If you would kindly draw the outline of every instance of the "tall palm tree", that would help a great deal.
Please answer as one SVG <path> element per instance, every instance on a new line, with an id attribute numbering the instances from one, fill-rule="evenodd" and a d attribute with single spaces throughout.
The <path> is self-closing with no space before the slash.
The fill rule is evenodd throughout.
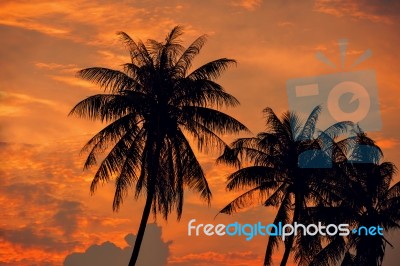
<path id="1" fill-rule="evenodd" d="M 171 212 L 176 210 L 179 221 L 182 213 L 184 189 L 188 188 L 200 193 L 201 198 L 210 203 L 211 193 L 203 171 L 187 138 L 192 135 L 200 151 L 213 146 L 223 147 L 227 144 L 217 135 L 247 130 L 244 125 L 230 116 L 217 110 L 222 106 L 236 106 L 239 102 L 214 81 L 231 65 L 236 63 L 233 59 L 222 58 L 209 62 L 190 72 L 191 65 L 194 58 L 200 51 L 206 40 L 206 36 L 198 37 L 186 50 L 180 43 L 179 37 L 183 33 L 181 27 L 176 26 L 167 36 L 164 42 L 149 40 L 145 43 L 141 41 L 136 42 L 124 32 L 118 33 L 128 49 L 131 61 L 123 65 L 122 71 L 99 67 L 87 68 L 79 71 L 77 76 L 95 83 L 104 89 L 105 93 L 91 96 L 78 103 L 69 114 L 108 123 L 108 125 L 87 142 L 83 149 L 88 155 L 84 168 L 88 168 L 97 164 L 99 156 L 108 152 L 100 163 L 91 185 L 91 193 L 95 191 L 99 182 L 107 182 L 115 178 L 115 190 L 113 209 L 118 210 L 129 189 L 133 187 L 136 199 L 142 195 L 146 197 L 144 208 L 131 259 L 128 265 L 135 265 L 150 212 L 159 213 L 166 219 Z"/>
<path id="2" fill-rule="evenodd" d="M 383 156 L 382 152 L 372 139 L 368 138 L 365 133 L 359 132 L 355 138 L 358 145 L 354 147 L 349 155 L 350 163 L 343 165 L 347 174 L 347 186 L 342 187 L 338 192 L 340 192 L 340 200 L 338 205 L 329 207 L 328 206 L 316 208 L 311 211 L 311 217 L 327 223 L 348 223 L 354 228 L 375 226 L 379 226 L 385 230 L 385 232 L 400 228 L 400 181 L 390 187 L 390 185 L 397 170 L 395 165 L 390 162 L 380 162 Z M 340 264 L 344 266 L 353 265 L 380 266 L 383 260 L 386 244 L 391 245 L 384 236 L 376 233 L 376 235 L 366 235 L 363 230 L 358 234 L 351 234 L 346 237 L 341 237 L 337 236 L 328 240 L 326 247 L 316 254 L 310 265 L 331 265 Z"/>
<path id="3" fill-rule="evenodd" d="M 336 154 L 334 147 L 334 140 L 353 125 L 349 122 L 338 123 L 321 132 L 316 130 L 316 125 L 321 108 L 317 105 L 304 123 L 295 113 L 286 112 L 280 120 L 272 110 L 266 107 L 265 111 L 267 131 L 259 133 L 256 137 L 246 138 L 241 138 L 232 143 L 230 148 L 226 148 L 223 155 L 217 160 L 239 167 L 239 170 L 228 176 L 227 190 L 234 190 L 249 189 L 247 191 L 235 199 L 219 212 L 230 214 L 253 202 L 256 195 L 264 205 L 279 207 L 273 224 L 299 222 L 303 211 L 306 207 L 307 202 L 311 201 L 320 202 L 328 199 L 332 185 L 323 178 L 328 175 L 331 164 L 332 154 Z M 265 256 L 264 265 L 270 265 L 273 252 L 278 245 L 279 238 L 275 236 L 270 236 L 268 242 Z M 286 265 L 294 242 L 293 234 L 285 240 L 285 250 L 280 265 Z"/>

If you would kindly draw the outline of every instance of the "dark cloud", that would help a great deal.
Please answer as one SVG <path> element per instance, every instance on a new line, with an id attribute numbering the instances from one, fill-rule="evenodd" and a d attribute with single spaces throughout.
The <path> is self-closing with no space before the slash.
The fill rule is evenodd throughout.
<path id="1" fill-rule="evenodd" d="M 15 214 L 24 219 L 32 219 L 46 216 L 42 216 L 44 211 L 50 214 L 45 221 L 41 221 L 44 225 L 57 227 L 64 232 L 64 236 L 69 236 L 76 231 L 79 218 L 83 216 L 84 212 L 84 206 L 81 202 L 72 200 L 62 199 L 56 194 L 57 188 L 54 184 L 47 183 L 42 181 L 43 182 L 25 183 L 19 183 L 3 184 L 0 188 L 0 193 L 7 198 L 1 201 L 4 207 L 3 209 Z M 6 199 L 12 199 L 14 203 L 14 207 L 8 206 Z"/>
<path id="2" fill-rule="evenodd" d="M 131 250 L 132 252 L 132 247 L 127 247 L 123 249 L 118 247 L 113 243 L 108 241 L 98 245 L 93 245 L 88 248 L 84 253 L 73 253 L 67 256 L 64 262 L 64 266 L 77 266 L 94 265 L 98 266 L 119 265 L 127 265 L 129 261 L 130 255 Z"/>
<path id="3" fill-rule="evenodd" d="M 38 264 L 36 263 L 32 263 L 31 261 L 24 259 L 23 259 L 16 262 L 8 262 L 0 261 L 0 265 L 3 266 L 13 266 L 17 265 L 32 266 L 38 266 Z M 54 266 L 54 262 L 52 261 L 47 261 L 43 260 L 40 262 L 40 266 Z"/>
<path id="4" fill-rule="evenodd" d="M 92 245 L 83 253 L 73 253 L 68 255 L 65 259 L 64 266 L 107 266 L 111 265 L 116 266 L 125 266 L 128 264 L 133 248 L 136 236 L 132 234 L 125 235 L 125 240 L 128 245 L 127 247 L 121 248 L 117 246 L 113 243 L 108 241 L 103 243 L 100 245 Z M 158 266 L 166 265 L 169 254 L 169 249 L 170 241 L 164 242 L 161 237 L 162 230 L 160 226 L 158 226 L 155 224 L 148 224 L 146 230 L 137 264 L 138 265 L 149 266 L 147 265 Z"/>
<path id="5" fill-rule="evenodd" d="M 55 204 L 56 199 L 52 193 L 54 191 L 54 187 L 51 184 L 43 182 L 36 182 L 34 183 L 14 183 L 2 186 L 0 189 L 1 195 L 7 195 L 11 200 L 11 198 L 22 203 L 23 202 L 37 206 L 47 206 Z"/>
<path id="6" fill-rule="evenodd" d="M 81 215 L 83 212 L 83 208 L 82 203 L 75 201 L 63 201 L 58 204 L 57 212 L 54 214 L 53 219 L 55 225 L 59 227 L 63 230 L 65 235 L 68 236 L 75 232 L 77 230 L 78 226 L 78 220 Z"/>
<path id="7" fill-rule="evenodd" d="M 400 10 L 400 2 L 396 0 L 359 0 L 355 1 L 339 0 L 330 0 L 326 1 L 318 0 L 315 3 L 315 9 L 320 12 L 329 14 L 337 16 L 349 16 L 358 19 L 364 19 L 369 20 L 375 22 L 394 23 L 394 20 L 399 18 Z"/>
<path id="8" fill-rule="evenodd" d="M 84 215 L 84 204 L 74 199 L 68 198 L 60 194 L 59 189 L 59 184 L 50 179 L 51 176 L 57 176 L 57 172 L 53 169 L 52 165 L 46 165 L 46 161 L 49 162 L 49 156 L 45 155 L 37 145 L 23 144 L 16 144 L 4 142 L 0 142 L 0 157 L 5 159 L 0 170 L 1 179 L 0 180 L 0 203 L 3 211 L 2 218 L 9 223 L 0 225 L 1 234 L 0 236 L 4 241 L 12 243 L 25 248 L 38 248 L 47 251 L 69 251 L 78 244 L 73 239 L 72 234 L 76 231 L 80 217 Z M 24 156 L 22 161 L 15 160 L 17 155 Z M 19 218 L 19 222 L 15 223 L 17 217 Z"/>
<path id="9" fill-rule="evenodd" d="M 362 0 L 364 1 L 360 1 L 361 5 L 368 9 L 373 13 L 379 15 L 386 15 L 399 18 L 400 16 L 400 2 L 397 0 Z"/>
<path id="10" fill-rule="evenodd" d="M 50 252 L 70 250 L 72 248 L 77 244 L 73 242 L 64 242 L 51 236 L 48 232 L 44 230 L 40 231 L 34 229 L 35 224 L 29 226 L 17 229 L 2 229 L 0 232 L 0 239 L 6 242 L 10 242 L 16 245 L 20 246 L 24 248 L 39 248 L 45 251 Z"/>

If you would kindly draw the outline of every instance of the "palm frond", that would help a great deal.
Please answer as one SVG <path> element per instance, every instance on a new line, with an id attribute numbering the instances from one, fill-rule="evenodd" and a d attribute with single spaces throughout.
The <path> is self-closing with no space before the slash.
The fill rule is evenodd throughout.
<path id="1" fill-rule="evenodd" d="M 118 211 L 120 206 L 123 202 L 124 198 L 127 194 L 129 188 L 137 181 L 138 177 L 137 173 L 140 171 L 140 167 L 141 163 L 140 160 L 143 147 L 142 145 L 143 141 L 143 130 L 140 130 L 135 136 L 132 140 L 132 142 L 127 152 L 125 162 L 122 164 L 120 172 L 115 179 L 115 190 L 113 204 L 113 210 Z"/>
<path id="2" fill-rule="evenodd" d="M 264 203 L 264 206 L 268 207 L 270 206 L 277 207 L 282 201 L 283 203 L 283 199 L 287 192 L 288 184 L 284 183 L 285 184 L 282 184 L 272 193 Z"/>
<path id="3" fill-rule="evenodd" d="M 264 109 L 263 108 L 263 112 L 265 119 L 266 117 L 266 125 L 269 132 L 276 135 L 280 135 L 281 136 L 286 134 L 282 122 L 277 116 L 272 109 L 273 108 L 268 107 Z"/>
<path id="4" fill-rule="evenodd" d="M 98 67 L 92 67 L 90 68 L 83 69 L 77 72 L 77 76 L 81 78 L 92 82 L 99 86 L 106 91 L 112 92 L 113 93 L 117 93 L 124 90 L 132 90 L 138 85 L 139 85 L 137 81 L 133 79 L 124 73 L 120 71 L 106 68 Z"/>
<path id="5" fill-rule="evenodd" d="M 313 138 L 313 134 L 315 133 L 316 126 L 318 119 L 320 113 L 322 109 L 321 106 L 316 106 L 311 112 L 307 119 L 299 136 L 300 139 L 303 140 L 309 140 Z"/>
<path id="6" fill-rule="evenodd" d="M 221 106 L 233 107 L 237 106 L 239 102 L 236 98 L 229 94 L 225 92 L 222 86 L 213 81 L 205 79 L 199 79 L 193 80 L 185 78 L 186 79 L 180 79 L 176 86 L 176 93 L 171 100 L 171 103 L 175 104 L 179 106 L 186 106 L 188 105 L 205 107 L 210 106 L 215 106 L 217 109 Z"/>
<path id="7" fill-rule="evenodd" d="M 210 204 L 212 194 L 205 176 L 201 166 L 198 161 L 189 143 L 182 132 L 178 131 L 177 137 L 180 144 L 180 148 L 179 152 L 181 152 L 182 164 L 182 172 L 184 176 L 184 183 L 190 188 L 200 193 L 200 196 L 204 199 Z"/>
<path id="8" fill-rule="evenodd" d="M 243 189 L 259 186 L 265 183 L 265 184 L 269 183 L 272 187 L 266 186 L 264 187 L 267 188 L 272 189 L 277 186 L 275 180 L 277 173 L 275 169 L 269 167 L 259 166 L 251 166 L 244 168 L 240 169 L 228 176 L 227 181 L 228 182 L 226 187 L 228 191 Z"/>
<path id="9" fill-rule="evenodd" d="M 214 80 L 218 78 L 228 67 L 232 65 L 236 65 L 236 61 L 232 59 L 225 58 L 221 58 L 207 63 L 198 68 L 192 72 L 187 76 L 187 78 L 195 80 L 200 79 L 205 79 Z"/>
<path id="10" fill-rule="evenodd" d="M 109 94 L 99 94 L 88 97 L 80 102 L 70 111 L 69 115 L 76 115 L 76 116 L 92 120 L 109 121 L 115 120 L 124 116 L 128 114 L 129 111 L 126 99 L 123 95 Z"/>
<path id="11" fill-rule="evenodd" d="M 185 50 L 181 56 L 177 61 L 174 67 L 178 77 L 185 77 L 186 74 L 188 70 L 191 66 L 192 65 L 192 61 L 196 55 L 198 55 L 201 49 L 205 43 L 207 39 L 207 35 L 203 35 L 199 37 Z"/>
<path id="12" fill-rule="evenodd" d="M 127 33 L 120 31 L 121 32 L 117 32 L 121 40 L 127 47 L 131 57 L 131 63 L 136 63 L 140 65 L 144 65 L 153 66 L 153 62 L 152 59 L 145 46 L 141 41 L 137 42 L 134 41 Z"/>
<path id="13" fill-rule="evenodd" d="M 342 236 L 335 236 L 335 238 L 323 249 L 316 255 L 309 265 L 311 266 L 330 265 L 335 265 L 342 260 L 347 250 L 347 247 L 345 242 Z"/>
<path id="14" fill-rule="evenodd" d="M 182 107 L 183 115 L 182 117 L 185 119 L 190 119 L 202 125 L 212 131 L 218 134 L 228 134 L 237 133 L 241 131 L 248 131 L 247 127 L 243 124 L 234 118 L 224 113 L 211 108 L 190 106 L 186 106 Z"/>
<path id="15" fill-rule="evenodd" d="M 224 148 L 223 154 L 218 157 L 216 161 L 217 164 L 225 163 L 225 164 L 237 167 L 237 168 L 241 168 L 241 163 L 238 157 L 238 153 L 237 149 L 231 149 L 227 144 Z"/>
<path id="16" fill-rule="evenodd" d="M 84 164 L 84 169 L 88 169 L 97 163 L 97 156 L 102 153 L 110 146 L 120 139 L 130 130 L 130 134 L 136 134 L 139 130 L 138 124 L 140 121 L 136 122 L 136 124 L 132 114 L 128 115 L 115 121 L 107 126 L 86 143 L 84 147 L 82 148 L 81 153 L 85 152 L 90 150 L 87 159 Z"/>
<path id="17" fill-rule="evenodd" d="M 222 209 L 218 212 L 220 213 L 231 214 L 243 208 L 257 203 L 256 198 L 261 204 L 263 197 L 267 196 L 266 195 L 266 189 L 272 185 L 272 182 L 266 182 L 243 193 L 237 197 L 228 204 Z"/>
<path id="18" fill-rule="evenodd" d="M 105 158 L 104 158 L 95 174 L 90 187 L 91 193 L 94 193 L 96 189 L 99 182 L 103 183 L 107 182 L 115 175 L 119 174 L 121 167 L 124 163 L 129 150 L 129 148 L 132 143 L 132 139 L 134 136 L 128 132 L 122 137 L 120 139 L 111 150 Z"/>

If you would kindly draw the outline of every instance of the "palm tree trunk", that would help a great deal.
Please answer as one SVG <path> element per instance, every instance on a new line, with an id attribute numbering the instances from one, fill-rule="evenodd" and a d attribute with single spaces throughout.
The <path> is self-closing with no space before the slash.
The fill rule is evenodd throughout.
<path id="1" fill-rule="evenodd" d="M 293 232 L 288 238 L 285 244 L 285 251 L 281 261 L 280 266 L 286 266 L 290 253 L 291 249 L 292 249 L 295 236 Z M 300 214 L 301 202 L 300 197 L 299 197 L 295 195 L 295 205 L 294 209 L 292 225 L 294 226 L 294 223 L 299 221 Z"/>
<path id="2" fill-rule="evenodd" d="M 136 263 L 139 255 L 139 253 L 144 235 L 147 223 L 151 209 L 152 204 L 153 196 L 154 193 L 151 193 L 147 195 L 146 201 L 141 220 L 138 232 L 136 238 L 134 248 L 129 262 L 129 266 L 135 266 Z"/>
<path id="3" fill-rule="evenodd" d="M 161 143 L 159 139 L 160 138 L 156 138 L 155 145 L 155 151 L 151 151 L 149 153 L 149 158 L 151 158 L 151 162 L 149 166 L 148 172 L 149 174 L 148 178 L 147 197 L 140 224 L 134 247 L 130 261 L 128 265 L 131 266 L 135 266 L 138 258 L 147 223 L 150 213 L 154 196 L 155 190 L 156 179 L 158 174 L 159 162 L 161 151 Z M 149 145 L 150 150 L 152 150 L 152 138 L 149 138 Z"/>
<path id="4" fill-rule="evenodd" d="M 294 239 L 294 235 L 290 235 L 288 238 L 287 242 L 285 244 L 285 251 L 281 261 L 280 266 L 286 266 L 289 256 L 293 243 Z"/>

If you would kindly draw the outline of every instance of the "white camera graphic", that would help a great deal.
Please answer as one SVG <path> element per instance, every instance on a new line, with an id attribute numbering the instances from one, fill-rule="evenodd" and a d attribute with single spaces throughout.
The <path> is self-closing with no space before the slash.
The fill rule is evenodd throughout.
<path id="1" fill-rule="evenodd" d="M 375 71 L 371 70 L 363 70 L 359 71 L 342 72 L 309 77 L 291 79 L 287 81 L 287 92 L 289 105 L 289 109 L 304 117 L 309 115 L 316 106 L 322 106 L 322 111 L 319 117 L 318 126 L 320 129 L 324 129 L 338 122 L 345 121 L 350 121 L 356 124 L 364 131 L 377 131 L 381 130 L 382 125 L 379 104 Z M 332 163 L 324 163 L 324 156 L 330 159 L 331 155 L 320 151 L 314 166 L 306 163 L 318 153 L 316 150 L 310 150 L 299 155 L 298 161 L 301 168 L 330 168 Z M 362 163 L 369 163 L 371 156 L 367 156 L 377 152 L 375 147 L 364 145 L 359 145 L 355 148 L 360 155 L 368 155 L 358 157 L 367 159 L 359 159 L 355 162 Z M 344 64 L 347 45 L 347 39 L 341 39 L 339 44 L 342 62 L 342 68 L 344 68 Z M 362 62 L 372 54 L 371 50 L 367 50 L 359 57 L 353 65 L 354 66 Z M 330 66 L 335 67 L 335 65 L 321 53 L 317 53 L 317 58 Z"/>
<path id="2" fill-rule="evenodd" d="M 358 124 L 364 131 L 377 131 L 381 129 L 381 120 L 375 73 L 373 70 L 361 70 L 363 71 L 345 72 L 310 77 L 291 79 L 287 81 L 287 91 L 290 110 L 294 111 L 300 114 L 309 114 L 317 105 L 321 105 L 323 109 L 319 118 L 320 128 L 325 128 L 337 122 L 344 121 L 351 121 Z"/>

